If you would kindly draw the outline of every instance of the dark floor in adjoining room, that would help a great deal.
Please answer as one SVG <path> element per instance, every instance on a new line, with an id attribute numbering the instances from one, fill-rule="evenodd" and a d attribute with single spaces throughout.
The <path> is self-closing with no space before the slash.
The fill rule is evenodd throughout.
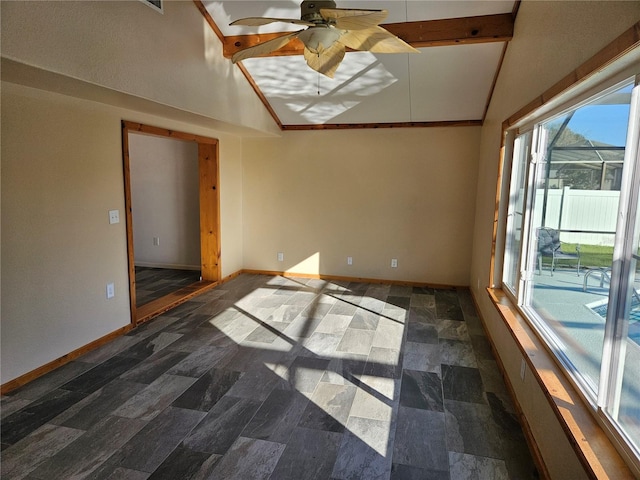
<path id="1" fill-rule="evenodd" d="M 2 398 L 2 479 L 72 479 L 276 479 L 536 479 L 534 464 L 468 290 L 449 290 L 361 283 L 349 283 L 243 274 L 23 387 Z"/>
<path id="2" fill-rule="evenodd" d="M 200 272 L 195 270 L 171 269 L 135 266 L 136 288 L 136 306 L 143 305 L 161 297 L 200 280 Z"/>

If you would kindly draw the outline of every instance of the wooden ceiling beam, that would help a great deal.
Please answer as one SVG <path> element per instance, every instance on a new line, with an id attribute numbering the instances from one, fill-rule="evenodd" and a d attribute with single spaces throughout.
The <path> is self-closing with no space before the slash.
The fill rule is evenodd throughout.
<path id="1" fill-rule="evenodd" d="M 514 20 L 511 13 L 503 14 L 424 21 L 389 24 L 384 26 L 389 31 L 411 45 L 416 48 L 425 47 L 508 41 L 513 38 Z"/>
<path id="2" fill-rule="evenodd" d="M 447 19 L 385 24 L 381 26 L 411 45 L 415 48 L 509 41 L 513 38 L 514 18 L 511 13 Z M 282 33 L 261 34 L 228 36 L 224 37 L 223 46 L 223 53 L 226 58 L 230 58 L 236 52 L 282 35 Z M 298 55 L 303 53 L 304 44 L 295 38 L 284 47 L 265 56 Z"/>

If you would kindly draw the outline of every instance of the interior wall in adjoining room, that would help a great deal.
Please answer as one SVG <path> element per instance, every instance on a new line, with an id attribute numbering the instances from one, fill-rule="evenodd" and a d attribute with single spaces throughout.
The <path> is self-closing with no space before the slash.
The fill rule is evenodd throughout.
<path id="1" fill-rule="evenodd" d="M 552 478 L 583 478 L 585 473 L 569 441 L 563 433 L 555 415 L 533 375 L 526 375 L 524 381 L 520 379 L 521 353 L 484 289 L 491 283 L 490 273 L 496 190 L 500 153 L 502 122 L 538 97 L 640 20 L 640 2 L 614 1 L 577 1 L 565 2 L 524 0 L 518 12 L 513 39 L 509 44 L 482 131 L 481 137 L 473 238 L 473 249 L 470 284 L 493 343 L 506 369 L 517 398 L 527 418 Z"/>
<path id="2" fill-rule="evenodd" d="M 134 258 L 136 266 L 189 269 L 200 270 L 200 263 L 199 187 L 198 166 L 198 147 L 196 142 L 192 142 L 140 134 L 130 134 L 128 140 L 130 168 L 134 246 Z"/>
<path id="3" fill-rule="evenodd" d="M 2 115 L 2 185 L 2 315 L 1 376 L 3 384 L 61 357 L 129 324 L 128 272 L 124 210 L 124 188 L 121 134 L 121 120 L 126 120 L 219 139 L 222 276 L 226 276 L 242 268 L 242 230 L 239 220 L 242 214 L 241 140 L 235 136 L 165 118 L 118 108 L 4 82 L 1 89 Z M 109 211 L 118 209 L 121 223 L 109 224 Z M 106 299 L 106 285 L 112 281 L 115 287 L 115 298 Z"/>
<path id="4" fill-rule="evenodd" d="M 285 132 L 281 138 L 244 140 L 243 145 L 244 197 L 244 266 L 249 269 L 423 282 L 450 285 L 468 284 L 480 127 L 454 127 L 450 128 L 343 130 L 303 132 Z M 284 261 L 278 261 L 277 252 L 284 253 Z M 397 268 L 391 266 L 392 258 L 397 260 Z M 347 257 L 352 257 L 352 265 L 347 265 Z"/>

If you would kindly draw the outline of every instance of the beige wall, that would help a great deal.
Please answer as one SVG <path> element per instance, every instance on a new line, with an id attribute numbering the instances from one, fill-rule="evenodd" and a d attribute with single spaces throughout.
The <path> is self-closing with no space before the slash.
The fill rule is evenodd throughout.
<path id="1" fill-rule="evenodd" d="M 277 126 L 239 69 L 223 57 L 221 43 L 192 1 L 163 1 L 164 13 L 159 13 L 138 1 L 2 1 L 1 6 L 1 48 L 3 57 L 51 72 L 61 73 L 75 79 L 207 117 L 213 121 L 248 127 L 264 132 L 277 133 Z"/>
<path id="2" fill-rule="evenodd" d="M 139 2 L 97 2 L 0 2 L 3 79 L 70 95 L 59 95 L 2 82 L 2 255 L 2 384 L 32 370 L 129 323 L 126 253 L 124 223 L 108 225 L 107 210 L 118 208 L 123 219 L 124 211 L 120 127 L 122 119 L 219 138 L 220 168 L 222 276 L 242 269 L 242 198 L 241 139 L 225 131 L 276 133 L 278 128 L 240 71 L 221 55 L 221 44 L 192 2 L 166 2 L 163 16 Z M 106 282 L 115 282 L 116 297 L 108 302 L 105 294 Z M 79 98 L 94 99 L 126 108 L 109 107 Z"/>
<path id="3" fill-rule="evenodd" d="M 240 138 L 166 119 L 142 114 L 7 83 L 2 83 L 2 240 L 2 323 L 1 376 L 4 383 L 85 345 L 129 323 L 127 263 L 120 123 L 122 119 L 214 137 L 220 140 L 222 260 L 222 276 L 229 275 L 241 267 L 242 232 L 240 223 L 242 184 L 240 160 Z M 108 210 L 120 210 L 121 224 L 108 224 Z M 107 282 L 115 282 L 116 297 L 110 300 L 105 299 Z"/>
<path id="4" fill-rule="evenodd" d="M 199 192 L 198 144 L 195 142 L 130 133 L 128 139 L 130 170 L 135 266 L 200 269 L 201 262 Z M 156 237 L 158 242 L 154 244 Z"/>
<path id="5" fill-rule="evenodd" d="M 523 2 L 484 127 L 310 132 L 287 132 L 281 138 L 243 139 L 201 125 L 207 121 L 238 125 L 268 133 L 278 133 L 272 120 L 240 73 L 220 54 L 220 45 L 191 2 L 165 2 L 165 14 L 161 16 L 139 2 L 1 2 L 2 57 L 77 79 L 73 86 L 93 84 L 203 117 L 198 125 L 122 109 L 6 83 L 2 83 L 2 231 L 2 384 L 129 323 L 124 223 L 108 225 L 107 210 L 124 210 L 119 121 L 123 119 L 220 138 L 222 275 L 249 268 L 471 285 L 480 310 L 554 478 L 580 478 L 582 471 L 531 374 L 519 381 L 520 354 L 483 290 L 489 283 L 491 239 L 501 122 L 565 75 L 638 20 L 640 2 Z M 104 287 L 109 280 L 116 283 L 116 298 L 107 302 Z M 400 261 L 397 270 L 389 267 L 391 257 Z M 283 264 L 275 259 L 280 250 L 286 255 Z M 347 255 L 353 256 L 354 266 L 346 266 Z"/>
<path id="6" fill-rule="evenodd" d="M 482 129 L 473 246 L 473 257 L 470 283 L 481 313 L 488 326 L 490 334 L 504 364 L 519 401 L 527 417 L 553 478 L 581 478 L 584 474 L 568 442 L 562 434 L 549 406 L 532 375 L 525 376 L 524 383 L 519 376 L 521 355 L 484 290 L 490 283 L 489 276 L 495 195 L 502 122 L 592 56 L 640 19 L 640 2 L 595 2 L 561 2 L 523 1 L 516 21 L 514 37 L 508 48 L 485 123 Z"/>
<path id="7" fill-rule="evenodd" d="M 243 144 L 244 193 L 244 268 L 423 282 L 453 285 L 468 285 L 480 127 L 446 128 L 295 132 L 285 133 L 281 138 L 245 140 Z M 284 252 L 285 262 L 277 262 L 277 252 Z M 398 268 L 390 268 L 391 258 L 398 259 Z M 353 266 L 347 266 L 347 256 L 353 256 Z"/>

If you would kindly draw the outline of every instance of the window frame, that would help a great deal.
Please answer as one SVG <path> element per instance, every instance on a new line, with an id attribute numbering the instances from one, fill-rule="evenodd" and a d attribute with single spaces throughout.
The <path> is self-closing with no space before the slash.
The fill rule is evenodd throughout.
<path id="1" fill-rule="evenodd" d="M 625 433 L 619 428 L 608 408 L 612 403 L 616 411 L 619 407 L 620 393 L 624 371 L 624 354 L 628 329 L 627 319 L 630 302 L 630 284 L 634 282 L 635 271 L 633 258 L 638 261 L 638 249 L 640 228 L 640 71 L 635 75 L 635 83 L 632 93 L 628 133 L 625 145 L 625 164 L 634 162 L 636 166 L 630 174 L 623 175 L 622 181 L 617 231 L 621 231 L 622 235 L 617 235 L 614 247 L 614 258 L 610 298 L 615 298 L 614 308 L 608 309 L 601 372 L 608 372 L 608 375 L 601 375 L 597 403 L 598 414 L 602 416 L 608 428 L 627 441 Z M 640 444 L 636 448 L 636 453 L 640 458 Z M 615 261 L 618 257 L 622 261 Z"/>
<path id="2" fill-rule="evenodd" d="M 616 71 L 612 68 L 602 69 L 596 79 L 592 78 L 575 83 L 549 101 L 544 102 L 518 118 L 517 114 L 503 123 L 503 138 L 501 163 L 498 184 L 496 215 L 497 224 L 494 229 L 494 255 L 492 263 L 491 288 L 500 288 L 532 328 L 585 402 L 600 425 L 608 434 L 614 445 L 632 465 L 637 475 L 640 470 L 640 448 L 631 445 L 604 406 L 611 402 L 612 382 L 604 382 L 603 377 L 610 379 L 610 375 L 603 375 L 606 349 L 603 353 L 603 364 L 601 368 L 599 395 L 595 395 L 591 388 L 591 395 L 583 390 L 588 385 L 573 373 L 570 362 L 558 355 L 561 350 L 544 330 L 544 323 L 532 308 L 526 308 L 528 293 L 523 280 L 532 273 L 532 267 L 535 263 L 535 252 L 529 250 L 527 243 L 531 237 L 529 233 L 532 227 L 530 207 L 526 208 L 521 229 L 521 247 L 515 291 L 503 284 L 505 257 L 508 241 L 507 215 L 510 211 L 510 186 L 512 178 L 512 164 L 516 149 L 514 145 L 517 138 L 532 131 L 531 146 L 539 141 L 540 124 L 566 110 L 579 107 L 597 94 L 611 89 L 628 78 L 635 77 L 628 132 L 634 132 L 631 122 L 635 120 L 635 136 L 629 134 L 626 143 L 627 151 L 631 145 L 633 153 L 625 152 L 625 164 L 629 155 L 634 155 L 638 164 L 634 172 L 635 177 L 627 182 L 636 188 L 634 199 L 630 199 L 636 213 L 640 196 L 637 191 L 640 186 L 639 129 L 640 103 L 640 63 L 632 61 Z M 526 162 L 525 202 L 530 206 L 535 176 L 531 162 Z M 609 342 L 616 335 L 620 335 L 620 323 L 606 321 L 605 342 Z M 640 220 L 633 222 L 628 230 L 636 233 L 636 249 L 637 245 L 637 232 L 640 228 Z M 615 352 L 611 351 L 607 360 L 607 373 L 617 367 L 608 361 Z M 608 315 L 615 315 L 621 306 L 617 304 L 615 309 L 610 309 Z M 633 245 L 633 239 L 627 239 L 627 250 Z M 619 370 L 617 384 L 621 382 L 623 370 Z M 608 343 L 609 348 L 620 343 Z M 627 281 L 620 288 L 628 287 Z M 631 50 L 637 54 L 638 47 Z"/>

